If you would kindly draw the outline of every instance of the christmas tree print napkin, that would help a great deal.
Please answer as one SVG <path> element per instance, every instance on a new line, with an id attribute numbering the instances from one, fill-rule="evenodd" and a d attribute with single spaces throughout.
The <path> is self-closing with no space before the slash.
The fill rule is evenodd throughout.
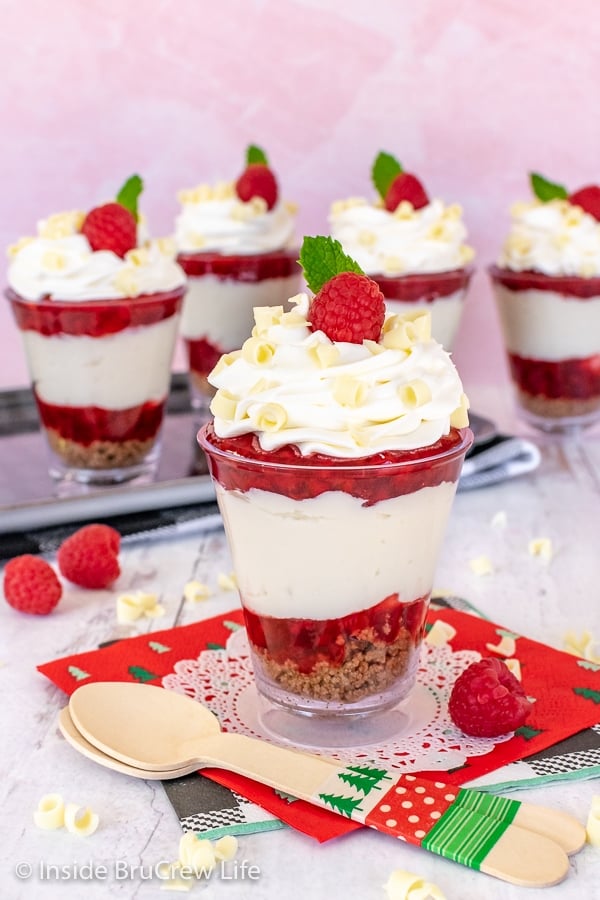
<path id="1" fill-rule="evenodd" d="M 525 691 L 536 701 L 526 724 L 509 739 L 498 743 L 486 755 L 468 758 L 464 764 L 444 774 L 444 782 L 460 785 L 537 754 L 585 729 L 594 728 L 600 719 L 600 672 L 598 666 L 514 633 L 487 620 L 453 609 L 430 609 L 428 628 L 440 619 L 456 631 L 449 642 L 454 651 L 464 650 L 477 651 L 481 656 L 502 655 L 508 642 L 513 657 L 519 660 Z M 206 649 L 224 649 L 232 632 L 244 625 L 241 610 L 237 609 L 211 619 L 120 641 L 111 645 L 39 665 L 38 670 L 70 695 L 81 684 L 90 681 L 140 681 L 159 685 L 180 660 L 196 660 Z M 282 821 L 322 841 L 360 827 L 341 816 L 316 808 L 303 801 L 287 798 L 249 779 L 216 769 L 203 769 L 202 774 L 262 807 Z M 419 773 L 433 778 L 440 777 L 439 771 Z"/>

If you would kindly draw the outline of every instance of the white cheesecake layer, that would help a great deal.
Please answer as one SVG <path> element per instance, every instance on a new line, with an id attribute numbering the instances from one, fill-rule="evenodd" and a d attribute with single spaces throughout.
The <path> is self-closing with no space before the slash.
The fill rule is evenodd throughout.
<path id="1" fill-rule="evenodd" d="M 395 592 L 403 602 L 410 602 L 430 593 L 440 547 L 456 487 L 455 483 L 446 482 L 430 487 L 366 507 L 361 500 L 339 491 L 331 491 L 312 499 L 296 500 L 275 493 L 254 489 L 247 492 L 229 491 L 217 483 L 216 493 L 231 548 L 237 580 L 244 604 L 256 614 L 282 618 L 334 619 L 372 607 Z"/>
<path id="2" fill-rule="evenodd" d="M 121 410 L 136 406 L 148 401 L 160 401 L 168 394 L 172 359 L 179 321 L 178 314 L 157 323 L 126 329 L 115 334 L 98 337 L 71 335 L 45 336 L 30 330 L 21 331 L 31 378 L 40 399 L 50 404 L 79 407 L 96 406 L 107 409 Z"/>
<path id="3" fill-rule="evenodd" d="M 302 281 L 300 274 L 279 278 L 269 278 L 252 283 L 223 279 L 211 274 L 198 277 L 189 276 L 187 292 L 184 298 L 181 323 L 181 334 L 187 340 L 196 340 L 203 338 L 226 350 L 239 347 L 250 335 L 254 324 L 253 309 L 257 306 L 283 306 L 289 308 L 288 299 L 301 289 Z"/>
<path id="4" fill-rule="evenodd" d="M 441 344 L 448 351 L 452 349 L 452 345 L 458 329 L 463 310 L 463 303 L 466 291 L 462 289 L 451 294 L 426 303 L 414 302 L 409 302 L 386 298 L 386 305 L 387 315 L 396 314 L 402 315 L 407 313 L 414 312 L 418 309 L 426 310 L 431 313 L 431 325 L 432 337 Z"/>
<path id="5" fill-rule="evenodd" d="M 582 300 L 551 291 L 533 290 L 514 291 L 497 282 L 493 285 L 507 352 L 523 357 L 554 362 L 569 359 L 581 359 L 600 353 L 600 296 Z"/>

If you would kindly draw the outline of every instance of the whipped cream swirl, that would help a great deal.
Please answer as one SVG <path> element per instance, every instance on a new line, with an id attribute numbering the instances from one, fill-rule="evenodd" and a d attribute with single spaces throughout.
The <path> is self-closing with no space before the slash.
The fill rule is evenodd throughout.
<path id="1" fill-rule="evenodd" d="M 515 203 L 511 210 L 511 227 L 498 260 L 498 266 L 515 271 L 532 270 L 553 276 L 569 276 L 594 277 L 600 275 L 600 222 L 581 208 L 565 200 L 554 199 L 548 202 L 535 201 Z"/>
<path id="2" fill-rule="evenodd" d="M 93 251 L 86 237 L 78 231 L 85 215 L 76 211 L 54 215 L 38 223 L 38 236 L 34 238 L 23 238 L 9 250 L 10 262 L 7 275 L 8 285 L 21 297 L 30 301 L 49 299 L 66 301 L 105 300 L 118 299 L 173 290 L 185 284 L 185 273 L 175 261 L 175 245 L 168 239 L 147 240 L 144 245 L 131 250 L 122 258 L 107 250 Z"/>
<path id="3" fill-rule="evenodd" d="M 475 257 L 472 248 L 464 243 L 467 233 L 462 220 L 462 210 L 458 204 L 447 206 L 438 198 L 416 211 L 410 203 L 403 201 L 393 213 L 380 204 L 372 204 L 362 198 L 352 198 L 332 204 L 329 219 L 331 235 L 341 243 L 346 253 L 356 260 L 366 274 L 391 276 L 448 271 L 464 268 Z"/>
<path id="4" fill-rule="evenodd" d="M 179 197 L 182 208 L 175 222 L 175 240 L 179 251 L 191 253 L 214 252 L 226 255 L 246 255 L 269 252 L 286 248 L 293 242 L 296 210 L 293 204 L 278 201 L 269 211 L 262 197 L 245 202 L 238 198 L 233 183 L 227 182 L 213 186 L 201 185 L 194 189 L 180 192 Z"/>
<path id="5" fill-rule="evenodd" d="M 431 445 L 449 432 L 451 426 L 460 427 L 467 425 L 467 401 L 457 372 L 447 352 L 430 337 L 430 312 L 423 311 L 387 318 L 380 341 L 365 341 L 361 344 L 331 341 L 322 331 L 312 331 L 308 322 L 309 300 L 305 293 L 291 299 L 296 307 L 284 314 L 282 307 L 255 308 L 256 328 L 240 350 L 224 355 L 210 375 L 209 382 L 218 389 L 211 405 L 216 435 L 225 438 L 254 433 L 265 451 L 275 450 L 287 444 L 296 445 L 304 456 L 314 453 L 357 460 L 380 452 L 410 450 Z"/>

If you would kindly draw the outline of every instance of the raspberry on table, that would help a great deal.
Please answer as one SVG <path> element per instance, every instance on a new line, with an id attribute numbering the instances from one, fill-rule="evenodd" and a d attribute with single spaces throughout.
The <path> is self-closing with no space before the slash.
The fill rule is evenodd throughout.
<path id="1" fill-rule="evenodd" d="M 309 315 L 313 331 L 321 330 L 333 341 L 342 341 L 359 344 L 366 340 L 379 340 L 385 316 L 385 297 L 376 283 L 365 275 L 354 272 L 342 272 L 325 283 L 313 299 L 310 306 Z"/>
<path id="2" fill-rule="evenodd" d="M 451 720 L 465 733 L 473 736 L 486 737 L 493 737 L 509 733 L 524 724 L 532 708 L 532 704 L 519 681 L 510 671 L 504 662 L 496 658 L 485 658 L 470 665 L 459 677 L 452 688 L 448 707 Z"/>
<path id="3" fill-rule="evenodd" d="M 272 171 L 267 165 L 260 163 L 250 163 L 237 181 L 235 187 L 237 195 L 242 201 L 247 202 L 256 197 L 261 198 L 265 201 L 268 211 L 274 207 L 278 196 L 278 188 L 276 179 Z"/>
<path id="4" fill-rule="evenodd" d="M 120 545 L 120 535 L 118 531 L 104 524 L 92 524 L 83 527 L 66 539 L 58 549 L 57 560 L 61 574 L 70 581 L 81 587 L 95 589 L 106 588 L 120 576 L 118 556 Z"/>
<path id="5" fill-rule="evenodd" d="M 134 215 L 118 202 L 111 202 L 95 208 L 88 213 L 83 223 L 81 230 L 87 239 L 93 251 L 105 250 L 110 251 L 123 258 L 127 252 L 137 246 L 137 225 Z"/>
<path id="6" fill-rule="evenodd" d="M 51 612 L 58 603 L 62 596 L 62 586 L 56 574 L 48 562 L 39 557 L 29 554 L 13 557 L 6 565 L 4 573 L 4 593 L 7 601 L 15 610 L 36 615 L 45 615 Z"/>

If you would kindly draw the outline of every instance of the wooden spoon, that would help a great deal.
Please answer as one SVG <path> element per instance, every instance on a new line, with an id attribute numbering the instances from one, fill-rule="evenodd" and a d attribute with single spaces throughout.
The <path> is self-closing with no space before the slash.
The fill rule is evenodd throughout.
<path id="1" fill-rule="evenodd" d="M 339 812 L 366 825 L 420 845 L 433 852 L 512 883 L 529 886 L 547 886 L 561 881 L 569 870 L 568 856 L 554 838 L 515 824 L 522 804 L 500 797 L 493 815 L 479 810 L 479 792 L 460 789 L 416 776 L 400 776 L 369 764 L 343 767 L 321 758 L 237 734 L 221 733 L 218 721 L 210 711 L 192 699 L 152 685 L 117 682 L 99 682 L 80 686 L 70 698 L 69 707 L 73 722 L 84 737 L 100 750 L 127 765 L 163 773 L 190 766 L 198 768 L 208 765 L 225 768 L 322 807 Z M 556 816 L 557 830 L 565 818 L 568 825 L 573 821 L 568 816 L 538 807 L 543 817 Z M 481 800 L 481 810 L 490 803 Z"/>
<path id="2" fill-rule="evenodd" d="M 198 765 L 186 766 L 164 771 L 150 771 L 131 766 L 104 753 L 85 739 L 74 724 L 68 706 L 60 711 L 58 723 L 59 729 L 66 740 L 70 744 L 83 755 L 95 762 L 105 767 L 124 774 L 147 780 L 167 780 L 181 777 L 197 771 Z"/>

